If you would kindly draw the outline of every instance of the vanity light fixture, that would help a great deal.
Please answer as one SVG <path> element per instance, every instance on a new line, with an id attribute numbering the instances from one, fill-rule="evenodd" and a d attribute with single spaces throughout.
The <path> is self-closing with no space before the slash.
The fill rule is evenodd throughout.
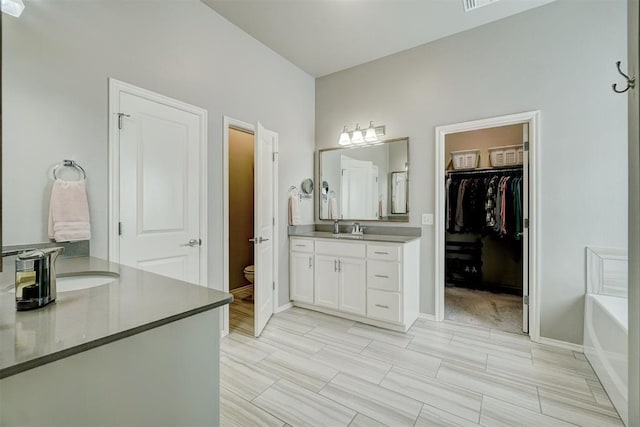
<path id="1" fill-rule="evenodd" d="M 347 146 L 353 144 L 359 145 L 365 143 L 375 143 L 379 141 L 381 136 L 385 136 L 386 130 L 386 126 L 383 125 L 379 126 L 375 126 L 371 120 L 370 123 L 364 134 L 358 123 L 354 131 L 349 131 L 345 125 L 340 135 L 338 143 L 341 146 Z"/>
<path id="2" fill-rule="evenodd" d="M 344 126 L 343 131 L 340 135 L 339 141 L 339 145 L 344 146 L 349 145 L 351 144 L 351 140 L 346 126 Z"/>
<path id="3" fill-rule="evenodd" d="M 352 134 L 351 142 L 354 144 L 361 144 L 365 142 L 359 124 L 356 124 L 356 127 Z"/>
<path id="4" fill-rule="evenodd" d="M 364 139 L 368 142 L 374 142 L 378 140 L 378 139 L 375 128 L 373 124 L 373 121 L 370 121 L 370 124 L 366 131 Z"/>
<path id="5" fill-rule="evenodd" d="M 1 12 L 5 13 L 14 17 L 19 17 L 24 10 L 25 6 L 22 0 L 1 0 L 0 6 Z"/>

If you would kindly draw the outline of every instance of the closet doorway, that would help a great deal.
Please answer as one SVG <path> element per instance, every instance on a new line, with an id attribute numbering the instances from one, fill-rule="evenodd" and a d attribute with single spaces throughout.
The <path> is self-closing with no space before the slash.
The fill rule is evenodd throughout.
<path id="1" fill-rule="evenodd" d="M 535 152 L 539 112 L 531 112 L 439 127 L 436 130 L 437 152 L 437 177 L 438 193 L 436 211 L 436 320 L 449 320 L 477 325 L 507 332 L 529 334 L 535 339 L 538 335 L 538 322 L 535 286 L 535 185 Z"/>

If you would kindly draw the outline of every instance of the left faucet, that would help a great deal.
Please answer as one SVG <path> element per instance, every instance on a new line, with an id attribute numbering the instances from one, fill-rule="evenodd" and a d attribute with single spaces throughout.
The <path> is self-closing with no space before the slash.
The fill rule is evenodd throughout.
<path id="1" fill-rule="evenodd" d="M 64 247 L 54 247 L 52 248 L 27 250 L 19 252 L 15 262 L 15 287 L 16 309 L 22 311 L 43 307 L 51 302 L 55 301 L 57 296 L 55 264 L 58 256 L 64 252 Z M 3 253 L 4 257 L 11 253 Z"/>

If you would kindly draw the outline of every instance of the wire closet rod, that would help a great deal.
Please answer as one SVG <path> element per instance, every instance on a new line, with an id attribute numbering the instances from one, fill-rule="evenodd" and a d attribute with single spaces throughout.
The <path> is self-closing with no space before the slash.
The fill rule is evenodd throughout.
<path id="1" fill-rule="evenodd" d="M 478 174 L 491 175 L 508 173 L 519 172 L 519 173 L 523 172 L 523 166 L 518 167 L 500 168 L 492 168 L 476 170 L 455 170 L 447 171 L 447 175 L 453 175 L 457 176 L 462 175 L 480 175 Z"/>

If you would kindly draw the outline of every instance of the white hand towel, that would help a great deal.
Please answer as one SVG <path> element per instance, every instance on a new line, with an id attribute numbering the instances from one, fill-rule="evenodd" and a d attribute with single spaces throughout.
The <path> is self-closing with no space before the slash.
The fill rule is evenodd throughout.
<path id="1" fill-rule="evenodd" d="M 301 222 L 300 205 L 299 201 L 299 197 L 295 195 L 291 195 L 289 198 L 289 207 L 288 211 L 289 215 L 288 221 L 289 225 L 299 225 Z"/>
<path id="2" fill-rule="evenodd" d="M 65 181 L 57 179 L 53 184 L 50 203 L 48 237 L 58 242 L 67 241 L 72 241 L 89 240 L 91 236 L 89 210 L 85 181 Z"/>
<path id="3" fill-rule="evenodd" d="M 335 197 L 330 197 L 328 203 L 329 219 L 339 219 L 338 216 L 338 212 L 337 201 Z"/>

